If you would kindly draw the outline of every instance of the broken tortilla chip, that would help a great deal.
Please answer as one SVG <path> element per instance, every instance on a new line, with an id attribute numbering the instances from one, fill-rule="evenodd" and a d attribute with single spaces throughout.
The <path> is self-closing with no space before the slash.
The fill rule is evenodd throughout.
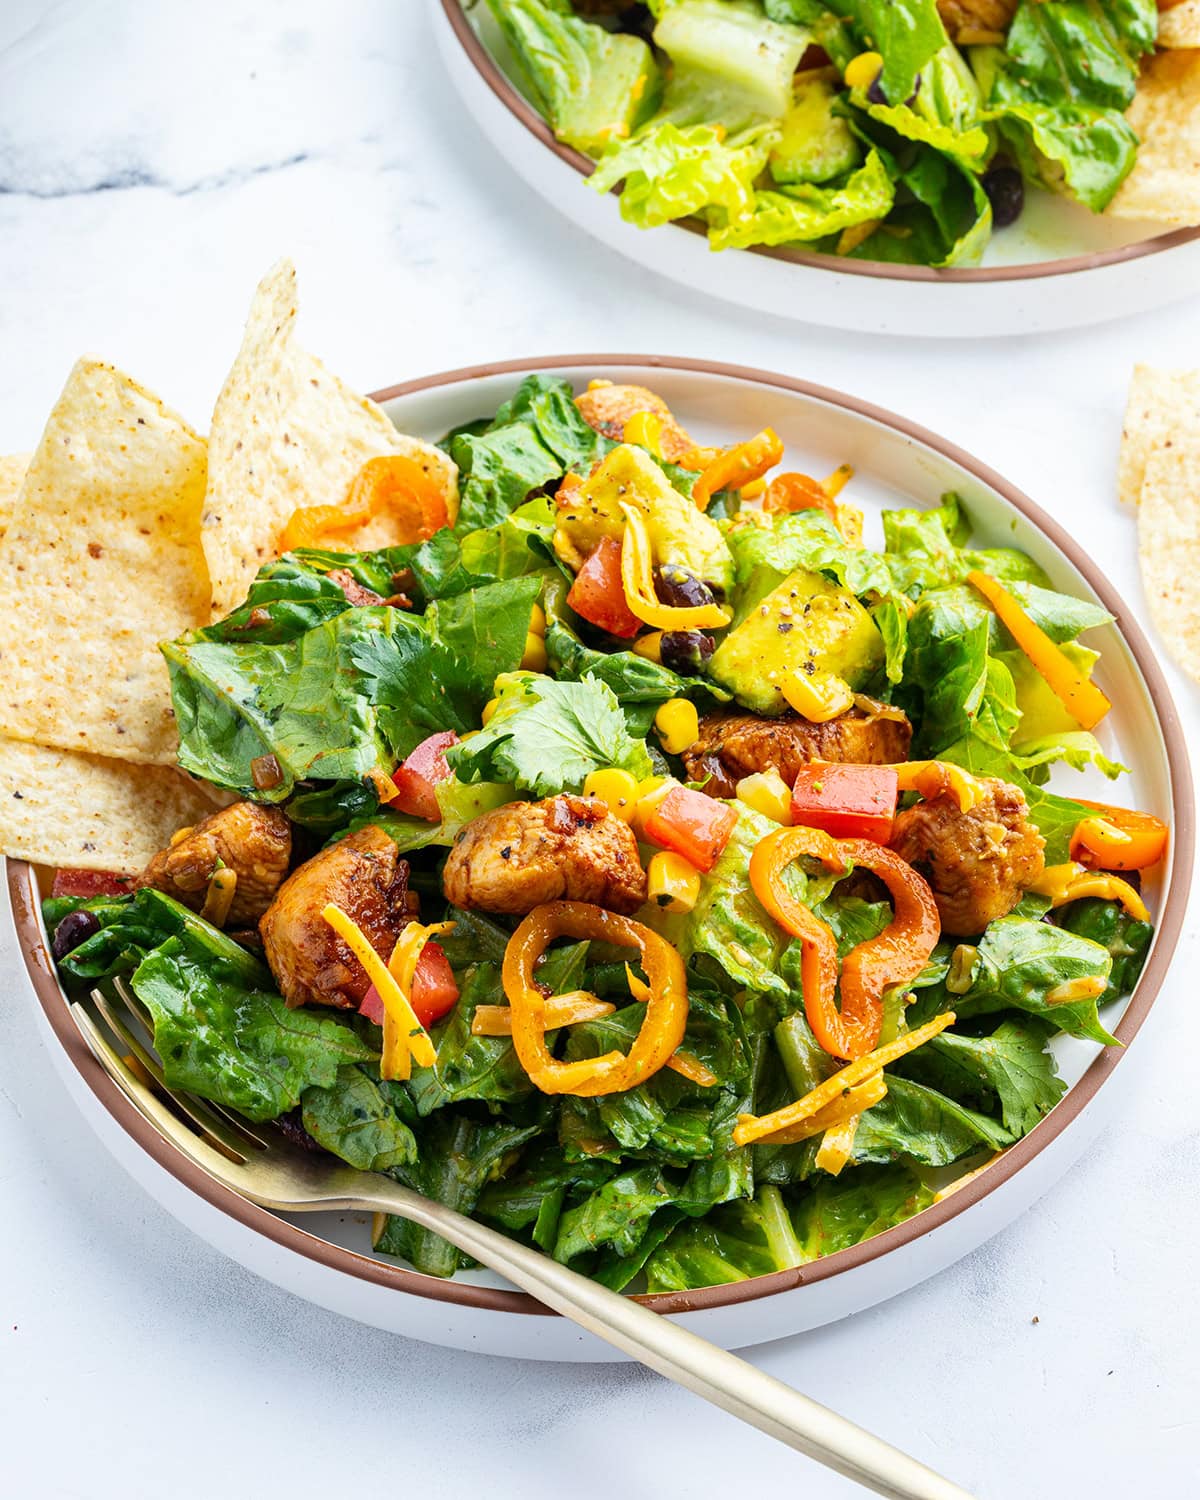
<path id="1" fill-rule="evenodd" d="M 1176 371 L 1140 364 L 1134 367 L 1123 426 L 1118 479 L 1120 501 L 1136 508 L 1139 502 L 1148 461 L 1152 453 L 1162 446 L 1170 447 L 1176 436 L 1191 431 L 1200 432 L 1200 371 Z"/>
<path id="2" fill-rule="evenodd" d="M 28 454 L 0 456 L 0 540 L 2 540 L 10 521 L 30 459 Z"/>
<path id="3" fill-rule="evenodd" d="M 1160 13 L 1158 21 L 1157 44 L 1160 48 L 1176 50 L 1200 47 L 1200 0 L 1183 0 Z"/>
<path id="4" fill-rule="evenodd" d="M 1106 212 L 1117 218 L 1152 220 L 1175 226 L 1200 225 L 1200 50 L 1161 52 L 1147 60 L 1126 118 L 1140 139 L 1135 165 Z"/>
<path id="5" fill-rule="evenodd" d="M 1158 447 L 1148 458 L 1138 517 L 1139 557 L 1144 589 L 1153 621 L 1174 660 L 1192 677 L 1200 682 L 1200 595 L 1195 584 L 1200 565 L 1200 429 L 1188 433 L 1178 433 L 1170 447 Z"/>
<path id="6" fill-rule="evenodd" d="M 110 365 L 84 358 L 75 366 L 54 409 L 26 475 L 0 554 L 0 724 L 12 738 L 127 760 L 168 764 L 174 761 L 177 739 L 166 666 L 157 643 L 208 622 L 210 591 L 199 526 L 206 476 L 206 444 L 152 394 Z"/>
<path id="7" fill-rule="evenodd" d="M 367 459 L 395 452 L 414 459 L 439 487 L 453 516 L 457 501 L 457 471 L 451 460 L 433 445 L 399 434 L 380 407 L 355 393 L 294 341 L 297 307 L 296 274 L 291 262 L 283 261 L 264 278 L 255 295 L 240 352 L 215 406 L 209 443 L 209 480 L 203 515 L 203 542 L 212 580 L 214 617 L 224 616 L 241 603 L 259 567 L 279 554 L 279 535 L 296 509 L 344 503 L 352 480 Z M 345 536 L 346 550 L 387 545 L 402 538 L 386 531 L 386 522 L 371 522 L 371 530 Z"/>
<path id="8" fill-rule="evenodd" d="M 0 853 L 59 868 L 107 870 L 122 874 L 137 874 L 178 828 L 193 824 L 220 805 L 219 800 L 178 771 L 45 747 L 0 736 Z"/>

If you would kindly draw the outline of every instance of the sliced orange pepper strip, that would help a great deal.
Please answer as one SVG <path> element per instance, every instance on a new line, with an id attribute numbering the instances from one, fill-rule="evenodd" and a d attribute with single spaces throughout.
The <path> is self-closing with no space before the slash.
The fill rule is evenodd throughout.
<path id="1" fill-rule="evenodd" d="M 682 1041 L 688 1012 L 687 988 L 683 959 L 669 943 L 644 925 L 588 902 L 554 901 L 535 908 L 519 925 L 506 947 L 501 980 L 512 1011 L 512 1035 L 517 1056 L 534 1086 L 546 1094 L 568 1093 L 589 1097 L 631 1089 L 665 1066 Z M 555 937 L 594 939 L 636 949 L 649 980 L 650 995 L 643 1024 L 628 1053 L 613 1052 L 572 1063 L 559 1062 L 550 1052 L 545 1040 L 549 1002 L 539 991 L 535 977 L 535 966 Z"/>
<path id="2" fill-rule="evenodd" d="M 983 572 L 972 570 L 966 578 L 988 602 L 1020 648 L 1067 710 L 1084 729 L 1092 730 L 1112 708 L 1110 701 L 1070 660 L 1054 641 L 1043 631 L 1001 583 Z"/>
<path id="3" fill-rule="evenodd" d="M 792 513 L 807 509 L 821 510 L 836 526 L 838 522 L 837 506 L 834 498 L 820 481 L 799 472 L 789 472 L 777 476 L 768 487 L 763 500 L 763 510 L 774 513 Z"/>
<path id="4" fill-rule="evenodd" d="M 752 854 L 749 870 L 751 886 L 761 903 L 782 927 L 802 942 L 801 973 L 806 1016 L 819 1045 L 832 1055 L 852 1059 L 867 1055 L 877 1043 L 882 1023 L 884 989 L 906 983 L 922 971 L 940 935 L 940 921 L 931 890 L 922 877 L 893 851 L 866 839 L 836 840 L 819 830 L 800 826 L 776 831 L 761 839 Z M 838 967 L 836 941 L 830 928 L 788 891 L 781 878 L 788 865 L 801 856 L 813 857 L 834 871 L 860 865 L 876 874 L 887 886 L 895 907 L 893 919 L 881 933 L 852 949 L 842 962 L 840 1010 L 836 1006 Z"/>
<path id="5" fill-rule="evenodd" d="M 280 546 L 283 551 L 319 546 L 337 534 L 348 532 L 378 516 L 384 510 L 394 511 L 401 528 L 400 543 L 423 541 L 449 523 L 445 499 L 437 485 L 415 461 L 400 454 L 378 456 L 366 462 L 353 479 L 343 506 L 325 505 L 296 509 L 281 534 Z"/>
<path id="6" fill-rule="evenodd" d="M 772 429 L 766 428 L 754 437 L 719 454 L 716 459 L 703 470 L 693 485 L 692 497 L 699 509 L 706 510 L 714 494 L 720 490 L 728 488 L 739 488 L 761 477 L 782 459 L 784 448 L 782 441 Z"/>
<path id="7" fill-rule="evenodd" d="M 1149 814 L 1099 803 L 1076 799 L 1096 813 L 1095 817 L 1081 820 L 1074 830 L 1070 847 L 1070 859 L 1096 869 L 1111 870 L 1143 869 L 1158 863 L 1165 855 L 1168 839 L 1168 827 L 1163 821 Z"/>

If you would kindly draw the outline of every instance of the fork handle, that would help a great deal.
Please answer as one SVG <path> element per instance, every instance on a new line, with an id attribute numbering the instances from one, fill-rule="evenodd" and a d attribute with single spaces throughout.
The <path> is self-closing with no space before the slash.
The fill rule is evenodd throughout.
<path id="1" fill-rule="evenodd" d="M 973 1500 L 969 1493 L 909 1456 L 737 1356 L 706 1341 L 670 1319 L 461 1214 L 395 1184 L 381 1183 L 379 1190 L 346 1205 L 395 1214 L 434 1231 L 544 1304 L 658 1372 L 762 1431 L 876 1493 L 898 1500 Z"/>

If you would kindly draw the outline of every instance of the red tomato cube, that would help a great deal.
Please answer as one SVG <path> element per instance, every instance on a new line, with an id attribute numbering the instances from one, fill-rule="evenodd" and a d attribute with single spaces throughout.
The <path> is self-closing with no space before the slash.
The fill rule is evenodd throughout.
<path id="1" fill-rule="evenodd" d="M 885 845 L 890 842 L 898 797 L 898 775 L 892 767 L 841 763 L 818 763 L 802 767 L 793 787 L 792 804 L 792 824 L 818 828 L 837 838 L 861 838 Z"/>
<path id="2" fill-rule="evenodd" d="M 642 627 L 642 622 L 629 610 L 621 578 L 621 544 L 611 537 L 605 537 L 589 555 L 576 577 L 567 595 L 567 603 L 581 618 L 622 639 L 634 638 Z"/>
<path id="3" fill-rule="evenodd" d="M 725 848 L 737 823 L 738 814 L 734 808 L 699 791 L 679 786 L 671 789 L 645 819 L 644 827 L 647 840 L 680 854 L 702 871 L 710 871 Z"/>

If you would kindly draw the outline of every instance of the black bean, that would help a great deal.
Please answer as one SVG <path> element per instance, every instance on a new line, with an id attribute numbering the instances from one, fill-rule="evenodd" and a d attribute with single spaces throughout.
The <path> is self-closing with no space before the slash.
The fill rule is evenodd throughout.
<path id="1" fill-rule="evenodd" d="M 99 930 L 100 924 L 96 916 L 90 911 L 80 909 L 69 913 L 57 924 L 53 935 L 51 947 L 53 956 L 56 961 L 60 961 Z"/>
<path id="2" fill-rule="evenodd" d="M 686 569 L 676 564 L 668 563 L 655 569 L 654 576 L 657 594 L 661 602 L 674 607 L 694 607 L 715 603 L 715 597 L 711 588 Z"/>
<path id="3" fill-rule="evenodd" d="M 993 224 L 999 229 L 1013 224 L 1021 215 L 1024 204 L 1024 186 L 1020 171 L 1004 159 L 998 158 L 984 175 L 982 179 L 982 186 L 992 206 Z"/>
<path id="4" fill-rule="evenodd" d="M 706 664 L 713 653 L 715 646 L 714 638 L 701 630 L 665 632 L 660 641 L 660 659 L 664 666 L 683 675 L 692 675 L 703 672 Z"/>

